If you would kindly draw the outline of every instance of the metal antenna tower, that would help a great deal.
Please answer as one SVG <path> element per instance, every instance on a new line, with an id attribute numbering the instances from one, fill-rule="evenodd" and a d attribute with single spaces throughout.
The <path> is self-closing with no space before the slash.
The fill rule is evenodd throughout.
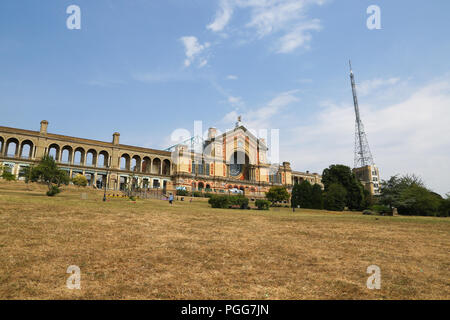
<path id="1" fill-rule="evenodd" d="M 350 69 L 350 75 L 353 97 L 355 113 L 356 117 L 355 126 L 355 140 L 354 163 L 355 168 L 363 167 L 369 165 L 374 165 L 373 157 L 372 156 L 367 139 L 364 129 L 364 126 L 361 120 L 360 115 L 355 83 L 353 71 L 352 70 L 351 61 L 349 61 Z"/>

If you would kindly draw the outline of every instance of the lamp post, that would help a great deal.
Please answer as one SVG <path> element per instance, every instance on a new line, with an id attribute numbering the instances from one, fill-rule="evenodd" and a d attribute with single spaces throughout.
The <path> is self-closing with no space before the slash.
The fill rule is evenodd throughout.
<path id="1" fill-rule="evenodd" d="M 106 193 L 108 180 L 109 170 L 110 169 L 111 155 L 107 165 L 106 170 L 106 175 L 105 182 L 104 193 L 103 202 L 106 202 Z"/>

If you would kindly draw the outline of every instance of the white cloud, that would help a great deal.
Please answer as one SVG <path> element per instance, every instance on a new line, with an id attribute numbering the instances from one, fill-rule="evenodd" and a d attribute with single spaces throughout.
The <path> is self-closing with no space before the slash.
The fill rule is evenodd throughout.
<path id="1" fill-rule="evenodd" d="M 316 31 L 321 29 L 320 21 L 316 20 L 311 21 L 306 23 L 298 26 L 291 32 L 281 37 L 277 46 L 278 47 L 276 51 L 279 53 L 289 53 L 300 47 L 309 48 L 309 43 L 312 37 L 309 31 L 316 30 Z"/>
<path id="2" fill-rule="evenodd" d="M 221 0 L 220 3 L 218 12 L 216 14 L 215 20 L 210 24 L 206 27 L 209 29 L 214 32 L 218 32 L 223 30 L 230 20 L 233 12 L 233 9 L 232 4 L 230 0 Z"/>
<path id="3" fill-rule="evenodd" d="M 360 96 L 365 96 L 370 94 L 376 90 L 386 86 L 392 86 L 398 83 L 399 83 L 400 79 L 398 78 L 390 78 L 386 79 L 376 78 L 378 79 L 366 80 L 357 85 L 357 91 Z"/>
<path id="4" fill-rule="evenodd" d="M 241 97 L 228 96 L 228 101 L 231 105 L 236 106 L 243 106 L 243 102 Z"/>
<path id="5" fill-rule="evenodd" d="M 272 128 L 271 120 L 278 114 L 283 111 L 285 107 L 295 102 L 299 101 L 299 98 L 295 95 L 299 90 L 293 90 L 285 92 L 279 94 L 262 107 L 254 109 L 252 109 L 242 113 L 243 121 L 248 128 L 256 130 L 263 129 Z M 236 110 L 230 112 L 225 116 L 223 121 L 229 124 L 233 123 L 236 119 L 238 114 Z"/>
<path id="6" fill-rule="evenodd" d="M 195 36 L 186 36 L 179 39 L 183 42 L 183 43 L 185 47 L 185 52 L 186 58 L 184 62 L 185 67 L 189 67 L 204 51 L 204 50 L 210 47 L 210 43 L 207 42 L 203 44 L 200 44 L 198 40 Z M 203 67 L 207 64 L 207 60 L 205 58 L 201 58 L 199 63 L 199 67 Z"/>
<path id="7" fill-rule="evenodd" d="M 239 78 L 235 75 L 228 75 L 227 78 L 227 80 L 236 80 Z"/>
<path id="8" fill-rule="evenodd" d="M 221 0 L 219 6 L 214 22 L 206 27 L 212 31 L 218 32 L 223 30 L 230 21 L 235 8 L 250 10 L 250 20 L 244 25 L 247 29 L 255 31 L 258 38 L 260 39 L 270 35 L 275 35 L 277 38 L 277 53 L 289 53 L 300 47 L 308 48 L 308 44 L 312 37 L 310 31 L 316 31 L 321 29 L 319 19 L 309 19 L 306 14 L 308 7 L 312 5 L 321 5 L 326 2 L 323 0 Z"/>
<path id="9" fill-rule="evenodd" d="M 383 179 L 387 179 L 393 174 L 415 173 L 421 176 L 430 188 L 442 194 L 450 191 L 450 182 L 447 178 L 450 167 L 450 128 L 448 124 L 450 119 L 450 80 L 444 80 L 435 82 L 418 89 L 411 89 L 409 97 L 398 103 L 388 104 L 383 108 L 376 108 L 370 105 L 361 105 L 361 114 L 375 162 L 380 168 L 380 172 Z M 327 103 L 307 125 L 297 126 L 282 131 L 281 146 L 282 159 L 288 159 L 292 161 L 293 167 L 299 170 L 308 170 L 320 172 L 326 167 L 334 163 L 341 163 L 353 166 L 354 130 L 354 112 L 352 103 L 340 104 Z"/>

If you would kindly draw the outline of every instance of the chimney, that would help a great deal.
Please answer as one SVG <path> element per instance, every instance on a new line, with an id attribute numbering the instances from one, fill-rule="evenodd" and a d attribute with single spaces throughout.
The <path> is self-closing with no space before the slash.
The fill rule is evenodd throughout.
<path id="1" fill-rule="evenodd" d="M 44 135 L 46 135 L 47 134 L 48 122 L 47 120 L 42 120 L 40 123 L 40 133 Z"/>
<path id="2" fill-rule="evenodd" d="M 119 144 L 120 134 L 121 133 L 115 132 L 113 135 L 113 143 L 114 145 L 118 145 Z"/>
<path id="3" fill-rule="evenodd" d="M 215 138 L 217 133 L 217 129 L 213 127 L 212 127 L 208 129 L 208 140 L 211 140 Z"/>

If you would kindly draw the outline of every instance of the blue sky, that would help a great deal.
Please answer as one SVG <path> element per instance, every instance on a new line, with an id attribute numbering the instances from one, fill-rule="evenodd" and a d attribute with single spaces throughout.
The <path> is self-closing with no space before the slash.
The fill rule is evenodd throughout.
<path id="1" fill-rule="evenodd" d="M 429 187 L 442 194 L 450 191 L 450 128 L 450 80 L 449 1 L 325 0 L 206 0 L 62 1 L 2 0 L 0 4 L 0 125 L 38 130 L 40 119 L 49 120 L 49 132 L 110 141 L 114 131 L 120 131 L 122 143 L 163 149 L 171 144 L 170 135 L 178 127 L 193 131 L 193 120 L 201 120 L 205 130 L 213 125 L 222 130 L 232 127 L 238 114 L 242 114 L 244 124 L 255 129 L 280 129 L 280 161 L 290 161 L 295 170 L 320 172 L 331 163 L 353 164 L 354 120 L 348 72 L 348 58 L 352 59 L 358 87 L 361 110 L 373 155 L 384 179 L 396 173 L 417 173 L 424 179 Z M 374 4 L 381 8 L 381 30 L 370 30 L 366 27 L 367 7 Z M 66 8 L 73 3 L 81 8 L 81 30 L 68 30 Z"/>

